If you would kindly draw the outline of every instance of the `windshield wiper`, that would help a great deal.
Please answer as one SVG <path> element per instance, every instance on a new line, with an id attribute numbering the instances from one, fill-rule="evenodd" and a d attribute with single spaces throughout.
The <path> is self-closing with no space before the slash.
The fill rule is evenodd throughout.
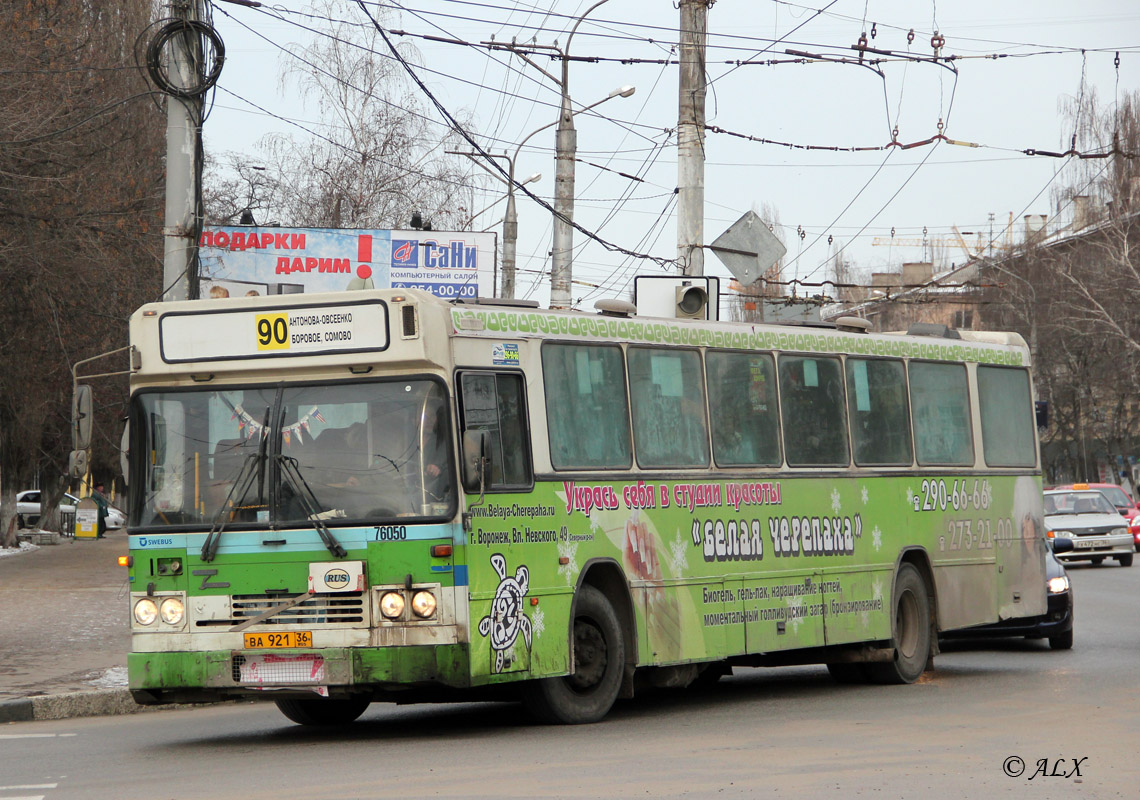
<path id="1" fill-rule="evenodd" d="M 331 554 L 338 558 L 343 558 L 347 556 L 347 552 L 334 536 L 321 517 L 320 506 L 311 488 L 299 470 L 296 458 L 280 454 L 277 458 L 281 473 L 284 477 L 299 500 L 308 518 Z"/>
<path id="2" fill-rule="evenodd" d="M 237 496 L 243 499 L 257 475 L 256 464 L 262 457 L 258 454 L 250 454 L 246 458 L 226 497 L 218 509 L 212 522 L 210 531 L 202 547 L 201 556 L 202 560 L 206 562 L 212 561 L 216 554 L 221 535 L 225 526 L 226 518 L 226 513 L 231 507 L 231 501 L 240 484 L 241 490 Z"/>
<path id="3" fill-rule="evenodd" d="M 268 430 L 270 407 L 266 406 L 262 430 L 262 436 L 257 453 L 247 456 L 226 497 L 216 513 L 209 532 L 202 548 L 201 555 L 202 561 L 209 562 L 215 557 L 226 521 L 226 514 L 231 507 L 230 503 L 240 485 L 242 490 L 236 495 L 243 500 L 253 481 L 257 478 L 259 485 L 259 500 L 263 505 L 262 496 L 264 485 L 264 467 L 269 434 Z"/>

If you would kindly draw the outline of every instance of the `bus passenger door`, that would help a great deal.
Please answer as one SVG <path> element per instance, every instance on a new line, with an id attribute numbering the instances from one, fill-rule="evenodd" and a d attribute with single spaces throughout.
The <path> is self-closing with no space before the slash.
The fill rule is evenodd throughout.
<path id="1" fill-rule="evenodd" d="M 514 372 L 464 371 L 458 377 L 460 424 L 464 440 L 471 433 L 477 433 L 483 453 L 463 453 L 464 464 L 481 454 L 490 461 L 482 483 L 465 482 L 465 505 L 472 521 L 465 548 L 468 565 L 471 671 L 476 683 L 495 681 L 498 675 L 531 670 L 536 608 L 531 601 L 550 589 L 551 571 L 542 569 L 544 564 L 558 563 L 557 543 L 542 535 L 532 542 L 520 535 L 528 525 L 507 511 L 517 503 L 530 503 L 533 475 L 527 433 L 525 393 L 521 374 Z M 561 641 L 562 664 L 569 642 Z M 541 607 L 552 611 L 559 606 L 548 602 Z"/>

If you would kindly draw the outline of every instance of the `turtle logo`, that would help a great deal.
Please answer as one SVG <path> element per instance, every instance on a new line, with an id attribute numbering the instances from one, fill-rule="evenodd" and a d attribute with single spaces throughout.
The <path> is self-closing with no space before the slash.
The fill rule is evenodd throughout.
<path id="1" fill-rule="evenodd" d="M 530 620 L 523 611 L 523 599 L 529 588 L 529 571 L 525 565 L 520 565 L 513 576 L 506 576 L 506 560 L 502 554 L 493 554 L 490 559 L 492 566 L 500 579 L 489 615 L 482 618 L 478 626 L 479 633 L 485 637 L 489 636 L 494 656 L 494 673 L 502 673 L 506 660 L 506 651 L 512 648 L 521 630 L 528 652 L 532 643 L 532 629 Z"/>

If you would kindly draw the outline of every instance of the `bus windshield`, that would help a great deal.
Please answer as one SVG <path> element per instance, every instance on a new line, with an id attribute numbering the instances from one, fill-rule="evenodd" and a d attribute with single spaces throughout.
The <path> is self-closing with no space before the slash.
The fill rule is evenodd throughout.
<path id="1" fill-rule="evenodd" d="M 445 390 L 440 383 L 422 379 L 330 384 L 144 392 L 134 398 L 133 429 L 134 475 L 142 489 L 131 513 L 138 527 L 208 527 L 219 523 L 231 527 L 305 527 L 316 517 L 331 525 L 410 517 L 444 518 L 453 515 L 456 494 Z"/>

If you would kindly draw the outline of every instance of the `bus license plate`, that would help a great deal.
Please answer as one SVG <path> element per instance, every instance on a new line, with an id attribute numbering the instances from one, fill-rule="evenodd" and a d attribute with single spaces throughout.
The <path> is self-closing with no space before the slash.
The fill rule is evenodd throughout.
<path id="1" fill-rule="evenodd" d="M 312 633 L 308 631 L 288 631 L 286 632 L 254 633 L 244 633 L 244 648 L 249 649 L 305 648 L 313 647 Z"/>

